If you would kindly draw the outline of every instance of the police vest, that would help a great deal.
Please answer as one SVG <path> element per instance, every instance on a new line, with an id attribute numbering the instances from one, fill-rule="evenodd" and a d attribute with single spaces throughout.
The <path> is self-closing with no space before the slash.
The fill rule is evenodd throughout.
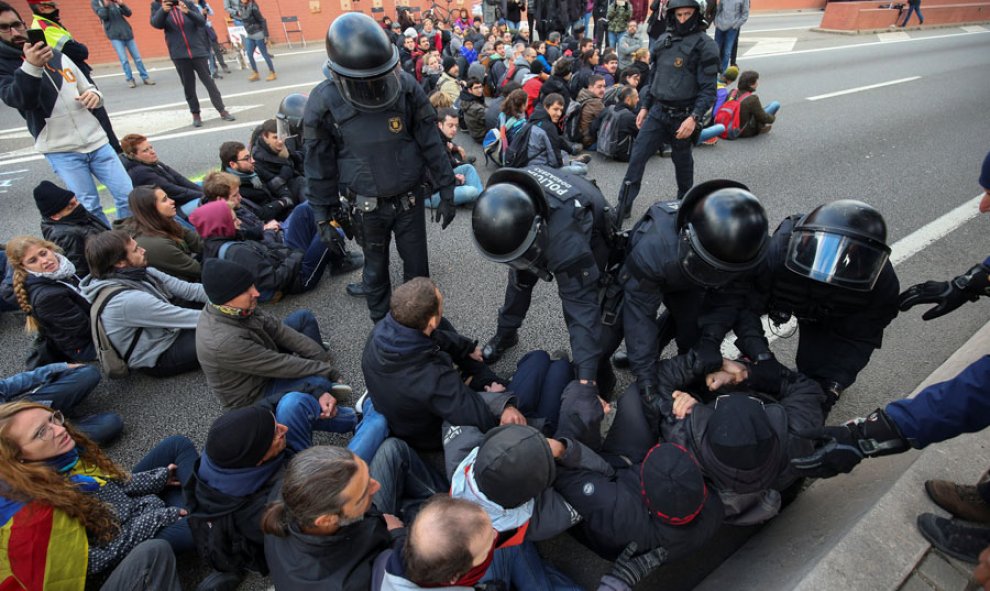
<path id="1" fill-rule="evenodd" d="M 680 201 L 664 201 L 653 204 L 640 221 L 634 227 L 630 236 L 629 254 L 626 259 L 626 272 L 635 277 L 643 289 L 657 289 L 667 292 L 680 291 L 699 288 L 685 275 L 681 266 L 678 246 L 679 234 L 677 227 L 677 213 L 680 205 Z"/>
<path id="2" fill-rule="evenodd" d="M 401 73 L 402 90 L 398 99 L 387 109 L 377 112 L 365 112 L 357 110 L 342 95 L 336 83 L 332 82 L 326 86 L 329 110 L 333 123 L 333 133 L 336 143 L 340 193 L 345 195 L 348 189 L 354 193 L 370 197 L 391 197 L 411 191 L 422 181 L 426 164 L 420 148 L 412 134 L 415 112 L 408 74 Z"/>
<path id="3" fill-rule="evenodd" d="M 663 103 L 673 106 L 690 107 L 700 92 L 698 81 L 698 73 L 702 67 L 703 45 L 708 36 L 700 32 L 683 37 L 674 36 L 670 32 L 666 32 L 658 39 L 651 59 L 655 62 L 650 90 L 655 103 Z"/>

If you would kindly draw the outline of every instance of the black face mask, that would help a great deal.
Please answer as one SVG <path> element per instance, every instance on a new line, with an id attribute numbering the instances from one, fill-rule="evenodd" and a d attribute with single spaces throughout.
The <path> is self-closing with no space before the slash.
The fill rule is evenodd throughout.
<path id="1" fill-rule="evenodd" d="M 695 10 L 691 17 L 683 23 L 681 23 L 673 16 L 671 26 L 675 35 L 682 37 L 697 31 L 699 27 L 701 19 L 700 11 Z"/>
<path id="2" fill-rule="evenodd" d="M 83 221 L 88 218 L 87 211 L 84 207 L 80 204 L 69 214 L 61 218 L 61 220 L 72 222 Z"/>

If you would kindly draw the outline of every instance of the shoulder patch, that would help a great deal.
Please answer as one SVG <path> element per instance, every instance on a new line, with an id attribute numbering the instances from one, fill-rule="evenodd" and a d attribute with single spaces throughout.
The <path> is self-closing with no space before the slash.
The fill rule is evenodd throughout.
<path id="1" fill-rule="evenodd" d="M 594 484 L 590 482 L 586 482 L 582 488 L 582 493 L 586 496 L 591 496 L 595 493 L 595 488 Z"/>

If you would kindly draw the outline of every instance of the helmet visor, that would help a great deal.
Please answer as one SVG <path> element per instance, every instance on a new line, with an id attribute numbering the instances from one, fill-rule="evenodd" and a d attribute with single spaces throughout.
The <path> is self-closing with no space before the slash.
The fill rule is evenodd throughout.
<path id="1" fill-rule="evenodd" d="M 301 136 L 301 121 L 294 117 L 289 118 L 279 117 L 276 120 L 277 134 L 278 138 L 283 141 L 290 138 Z"/>
<path id="2" fill-rule="evenodd" d="M 888 252 L 852 237 L 821 231 L 796 231 L 791 238 L 785 263 L 787 268 L 798 274 L 823 283 L 854 290 L 865 291 L 871 290 L 888 258 Z"/>
<path id="3" fill-rule="evenodd" d="M 682 269 L 691 281 L 705 288 L 716 288 L 724 286 L 736 278 L 739 274 L 718 269 L 704 260 L 692 247 L 687 233 L 683 232 L 679 244 L 679 256 Z"/>
<path id="4" fill-rule="evenodd" d="M 337 76 L 343 97 L 356 108 L 365 111 L 376 111 L 385 109 L 392 105 L 398 97 L 401 89 L 398 67 L 379 76 L 371 78 L 351 78 L 343 76 Z"/>
<path id="5" fill-rule="evenodd" d="M 518 257 L 506 262 L 507 265 L 518 271 L 531 273 L 547 281 L 552 280 L 552 275 L 548 269 L 545 257 L 547 242 L 547 234 L 545 230 L 541 219 L 537 217 L 537 222 L 535 225 L 535 238 L 529 248 Z"/>

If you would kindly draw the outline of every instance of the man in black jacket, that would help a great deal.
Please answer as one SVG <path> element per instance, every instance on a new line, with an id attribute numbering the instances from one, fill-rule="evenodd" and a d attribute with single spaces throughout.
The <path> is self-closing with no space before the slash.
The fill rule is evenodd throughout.
<path id="1" fill-rule="evenodd" d="M 302 153 L 291 150 L 285 142 L 279 138 L 276 119 L 268 119 L 255 131 L 252 152 L 255 172 L 272 192 L 277 194 L 282 192 L 282 187 L 286 187 L 294 202 L 298 204 L 306 199 L 306 183 Z"/>
<path id="2" fill-rule="evenodd" d="M 89 274 L 89 268 L 85 256 L 85 241 L 91 235 L 100 233 L 111 229 L 105 223 L 81 206 L 73 193 L 46 180 L 41 182 L 34 190 L 34 199 L 42 217 L 41 230 L 45 239 L 55 243 L 64 251 L 66 257 L 75 265 L 78 277 L 83 277 Z"/>
<path id="3" fill-rule="evenodd" d="M 568 57 L 564 57 L 555 62 L 552 67 L 552 73 L 541 87 L 538 99 L 541 104 L 550 94 L 558 94 L 564 99 L 564 111 L 565 113 L 570 102 L 574 98 L 570 91 L 569 84 L 572 74 L 572 69 L 575 63 L 575 59 Z"/>
<path id="4" fill-rule="evenodd" d="M 296 203 L 286 186 L 280 186 L 278 191 L 273 191 L 261 179 L 255 169 L 255 160 L 245 145 L 239 142 L 231 141 L 223 143 L 220 147 L 221 169 L 237 177 L 240 181 L 240 191 L 243 198 L 250 201 L 259 208 L 256 212 L 262 220 L 267 221 L 274 219 L 284 221 Z"/>
<path id="5" fill-rule="evenodd" d="M 180 207 L 190 202 L 198 202 L 203 196 L 202 188 L 174 169 L 160 161 L 153 145 L 142 134 L 128 134 L 121 139 L 122 154 L 121 161 L 128 173 L 135 187 L 144 185 L 160 187 Z"/>

